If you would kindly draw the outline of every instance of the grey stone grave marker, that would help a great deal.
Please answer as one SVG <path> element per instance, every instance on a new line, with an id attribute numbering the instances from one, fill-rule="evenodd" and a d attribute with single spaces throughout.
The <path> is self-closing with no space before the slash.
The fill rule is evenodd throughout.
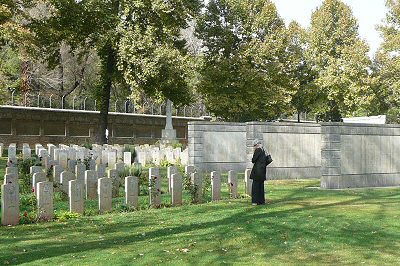
<path id="1" fill-rule="evenodd" d="M 149 168 L 149 185 L 150 183 L 149 189 L 150 205 L 154 206 L 155 207 L 159 207 L 161 204 L 161 177 L 159 173 L 159 168 Z"/>
<path id="2" fill-rule="evenodd" d="M 245 172 L 245 184 L 246 194 L 250 196 L 251 196 L 252 192 L 252 184 L 253 180 L 251 178 L 250 180 L 251 169 L 246 169 Z"/>
<path id="3" fill-rule="evenodd" d="M 53 184 L 54 183 L 45 181 L 46 182 L 39 182 L 37 185 L 37 192 L 38 190 L 37 198 L 38 216 L 39 220 L 52 220 L 53 218 Z"/>
<path id="4" fill-rule="evenodd" d="M 168 191 L 171 192 L 171 178 L 172 174 L 174 174 L 178 173 L 178 170 L 176 166 L 170 166 L 168 167 L 167 168 L 168 187 Z"/>
<path id="5" fill-rule="evenodd" d="M 69 196 L 70 212 L 79 213 L 79 214 L 83 214 L 84 210 L 84 191 L 83 182 L 80 180 L 72 180 L 70 181 L 69 182 Z"/>
<path id="6" fill-rule="evenodd" d="M 68 171 L 63 171 L 60 175 L 61 191 L 65 192 L 63 193 L 68 193 L 69 191 L 68 184 L 69 186 L 69 181 L 73 180 L 75 179 L 75 175 L 72 172 Z"/>
<path id="7" fill-rule="evenodd" d="M 125 205 L 133 207 L 138 208 L 138 194 L 139 188 L 138 190 L 139 184 L 139 178 L 135 176 L 128 176 L 126 177 L 125 178 Z"/>
<path id="8" fill-rule="evenodd" d="M 32 179 L 32 187 L 34 188 L 34 192 L 36 196 L 38 195 L 37 186 L 37 185 L 39 182 L 43 182 L 47 181 L 46 177 L 44 173 L 34 173 Z"/>
<path id="9" fill-rule="evenodd" d="M 182 205 L 182 190 L 183 186 L 182 182 L 182 178 L 181 174 L 177 173 L 171 175 L 171 184 L 172 200 L 172 204 L 173 206 Z"/>
<path id="10" fill-rule="evenodd" d="M 211 172 L 211 183 L 212 197 L 212 201 L 217 201 L 221 199 L 221 177 L 219 172 L 215 171 Z"/>
<path id="11" fill-rule="evenodd" d="M 118 173 L 116 169 L 109 169 L 108 172 L 108 179 L 109 177 L 112 181 L 112 197 L 118 197 L 119 193 L 120 179 Z"/>
<path id="12" fill-rule="evenodd" d="M 194 199 L 194 202 L 198 203 L 201 202 L 202 198 L 202 177 L 199 173 L 195 172 L 196 173 L 192 173 L 191 177 L 191 181 L 194 186 L 196 191 Z"/>
<path id="13" fill-rule="evenodd" d="M 98 179 L 96 171 L 88 170 L 85 171 L 85 176 L 86 194 L 86 199 L 96 199 L 98 195 L 97 194 Z"/>
<path id="14" fill-rule="evenodd" d="M 17 225 L 19 222 L 19 188 L 18 184 L 14 184 L 10 183 L 12 184 L 5 184 L 1 186 L 1 191 L 2 195 L 1 200 L 1 217 L 2 225 Z"/>
<path id="15" fill-rule="evenodd" d="M 112 210 L 112 182 L 110 178 L 105 177 L 103 178 L 98 179 L 98 195 L 99 201 L 98 199 L 99 205 L 99 212 L 102 213 L 107 212 Z"/>
<path id="16" fill-rule="evenodd" d="M 228 172 L 228 185 L 230 194 L 232 198 L 238 198 L 238 180 L 236 171 L 231 170 L 229 171 Z"/>

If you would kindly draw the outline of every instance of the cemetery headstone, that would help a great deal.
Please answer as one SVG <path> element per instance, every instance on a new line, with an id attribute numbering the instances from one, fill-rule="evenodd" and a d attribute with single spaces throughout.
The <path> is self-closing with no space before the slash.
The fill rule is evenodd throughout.
<path id="1" fill-rule="evenodd" d="M 161 177 L 159 172 L 159 168 L 149 168 L 149 188 L 150 204 L 154 207 L 160 207 L 161 205 Z"/>
<path id="2" fill-rule="evenodd" d="M 167 166 L 167 170 L 168 186 L 168 191 L 171 192 L 171 176 L 174 174 L 178 173 L 178 170 L 176 166 L 169 166 L 168 168 Z"/>
<path id="3" fill-rule="evenodd" d="M 59 184 L 61 183 L 60 176 L 61 174 L 64 170 L 62 166 L 58 165 L 54 165 L 53 170 L 53 180 L 55 184 Z"/>
<path id="4" fill-rule="evenodd" d="M 194 201 L 194 202 L 198 203 L 201 202 L 202 198 L 202 177 L 199 173 L 195 172 L 196 173 L 192 173 L 191 177 L 191 181 L 193 185 L 195 190 Z"/>
<path id="5" fill-rule="evenodd" d="M 107 212 L 112 210 L 112 182 L 110 178 L 105 177 L 103 178 L 98 179 L 98 195 L 99 201 L 98 199 L 99 207 L 99 212 L 102 213 Z"/>
<path id="6" fill-rule="evenodd" d="M 18 184 L 12 183 L 10 184 L 3 184 L 1 187 L 1 217 L 2 225 L 17 225 L 19 222 L 19 188 Z"/>
<path id="7" fill-rule="evenodd" d="M 132 162 L 131 161 L 132 156 L 131 152 L 124 152 L 124 164 L 128 166 L 131 166 Z"/>
<path id="8" fill-rule="evenodd" d="M 69 181 L 69 196 L 70 212 L 76 213 L 83 214 L 84 210 L 84 191 L 83 182 L 80 180 L 73 180 Z"/>
<path id="9" fill-rule="evenodd" d="M 17 149 L 16 145 L 17 144 L 13 143 L 9 145 L 8 152 L 8 159 L 11 160 L 16 160 L 17 158 L 17 153 L 16 155 Z"/>
<path id="10" fill-rule="evenodd" d="M 106 165 L 104 164 L 97 164 L 96 167 L 96 171 L 98 175 L 98 179 L 99 178 L 105 177 L 106 171 Z"/>
<path id="11" fill-rule="evenodd" d="M 251 196 L 252 192 L 252 179 L 250 179 L 251 169 L 246 169 L 245 172 L 245 186 L 246 194 L 250 196 Z"/>
<path id="12" fill-rule="evenodd" d="M 85 176 L 86 166 L 82 163 L 77 163 L 75 166 L 75 172 L 76 178 L 77 180 L 81 180 L 83 182 L 85 178 Z"/>
<path id="13" fill-rule="evenodd" d="M 18 167 L 6 167 L 5 175 L 6 174 L 14 174 L 18 180 L 19 177 L 18 170 Z"/>
<path id="14" fill-rule="evenodd" d="M 16 175 L 14 174 L 5 174 L 4 177 L 4 184 L 18 184 L 18 179 Z"/>
<path id="15" fill-rule="evenodd" d="M 119 162 L 115 164 L 115 171 L 116 169 L 118 174 L 119 174 L 123 173 L 125 168 L 125 164 L 123 162 Z"/>
<path id="16" fill-rule="evenodd" d="M 182 181 L 182 177 L 179 173 L 175 173 L 171 175 L 171 182 L 172 200 L 172 204 L 173 206 L 182 205 L 182 190 L 183 186 Z"/>
<path id="17" fill-rule="evenodd" d="M 65 171 L 66 170 L 68 169 L 68 151 L 66 150 L 60 150 L 58 152 L 60 166 L 61 165 Z"/>
<path id="18" fill-rule="evenodd" d="M 231 170 L 229 171 L 228 172 L 228 185 L 230 194 L 232 198 L 238 198 L 238 180 L 236 171 Z"/>
<path id="19" fill-rule="evenodd" d="M 211 173 L 211 183 L 212 197 L 212 201 L 217 201 L 221 199 L 221 177 L 219 172 L 214 171 L 212 172 Z"/>
<path id="20" fill-rule="evenodd" d="M 36 173 L 44 173 L 42 166 L 31 166 L 30 169 L 30 174 L 32 175 Z"/>
<path id="21" fill-rule="evenodd" d="M 29 146 L 24 146 L 22 150 L 22 159 L 25 160 L 30 159 L 31 157 L 31 148 L 30 150 Z"/>
<path id="22" fill-rule="evenodd" d="M 38 216 L 39 220 L 52 220 L 53 218 L 53 184 L 54 183 L 45 181 L 46 182 L 39 182 L 36 187 L 38 192 L 37 197 Z"/>
<path id="23" fill-rule="evenodd" d="M 135 176 L 128 176 L 126 177 L 125 178 L 125 202 L 126 206 L 130 206 L 136 208 L 138 208 L 138 194 L 139 188 L 138 190 L 139 184 L 139 178 Z"/>
<path id="24" fill-rule="evenodd" d="M 69 184 L 69 180 L 70 181 L 75 179 L 75 175 L 72 172 L 68 171 L 62 171 L 60 175 L 61 191 L 62 191 L 67 194 L 69 191 L 69 187 L 68 189 Z"/>
<path id="25" fill-rule="evenodd" d="M 112 182 L 112 197 L 118 197 L 119 194 L 120 180 L 118 173 L 116 169 L 109 169 L 108 172 L 108 177 Z"/>
<path id="26" fill-rule="evenodd" d="M 39 182 L 43 182 L 47 181 L 46 177 L 44 173 L 41 173 L 37 172 L 39 173 L 34 173 L 32 179 L 32 185 L 34 192 L 36 196 L 38 195 L 37 186 L 37 185 Z"/>
<path id="27" fill-rule="evenodd" d="M 185 175 L 190 176 L 191 176 L 191 174 L 195 172 L 195 170 L 194 166 L 188 165 L 186 166 L 185 167 Z"/>
<path id="28" fill-rule="evenodd" d="M 77 161 L 73 159 L 69 159 L 71 160 L 68 160 L 68 170 L 75 174 L 75 166 L 77 165 Z"/>
<path id="29" fill-rule="evenodd" d="M 97 196 L 97 191 L 98 179 L 96 171 L 88 170 L 86 170 L 85 172 L 85 176 L 86 194 L 86 199 L 96 199 L 98 195 Z"/>
<path id="30" fill-rule="evenodd" d="M 114 169 L 115 167 L 115 165 L 117 161 L 117 155 L 116 150 L 112 150 L 108 152 L 108 166 L 110 169 Z"/>

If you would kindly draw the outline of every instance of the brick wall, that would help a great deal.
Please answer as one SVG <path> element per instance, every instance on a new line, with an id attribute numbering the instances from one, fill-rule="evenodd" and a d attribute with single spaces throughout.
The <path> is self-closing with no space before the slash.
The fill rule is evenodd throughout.
<path id="1" fill-rule="evenodd" d="M 44 145 L 48 143 L 56 144 L 75 144 L 79 145 L 86 142 L 95 143 L 95 138 L 99 122 L 99 112 L 91 111 L 52 109 L 28 107 L 0 106 L 0 142 L 7 146 L 11 143 L 17 143 L 17 147 L 21 147 L 23 143 L 27 143 L 31 145 L 38 143 Z M 161 138 L 161 131 L 165 128 L 166 117 L 161 115 L 150 115 L 115 113 L 110 112 L 109 115 L 109 143 L 114 144 L 138 144 L 153 143 L 157 141 Z M 187 143 L 187 125 L 189 121 L 204 121 L 204 118 L 180 117 L 173 117 L 173 126 L 176 130 L 178 140 L 182 143 Z"/>

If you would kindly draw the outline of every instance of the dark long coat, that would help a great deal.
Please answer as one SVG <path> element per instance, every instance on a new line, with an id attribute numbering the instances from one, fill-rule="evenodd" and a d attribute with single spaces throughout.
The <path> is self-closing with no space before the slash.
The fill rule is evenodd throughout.
<path id="1" fill-rule="evenodd" d="M 253 167 L 251 171 L 250 178 L 251 179 L 258 181 L 262 181 L 266 180 L 266 156 L 265 151 L 261 148 L 257 148 L 254 152 L 252 159 Z"/>

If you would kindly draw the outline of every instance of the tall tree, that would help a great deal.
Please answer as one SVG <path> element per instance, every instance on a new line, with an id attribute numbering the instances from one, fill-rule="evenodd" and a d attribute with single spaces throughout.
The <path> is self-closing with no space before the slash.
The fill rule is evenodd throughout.
<path id="1" fill-rule="evenodd" d="M 196 0 L 153 1 L 145 0 L 113 0 L 109 1 L 97 0 L 76 1 L 72 0 L 44 0 L 51 11 L 50 15 L 36 19 L 31 23 L 31 27 L 37 35 L 44 52 L 49 55 L 49 60 L 56 63 L 59 58 L 59 53 L 57 49 L 61 42 L 65 42 L 75 51 L 83 53 L 95 48 L 100 59 L 101 77 L 98 87 L 97 95 L 100 113 L 100 123 L 97 138 L 98 143 L 106 142 L 105 133 L 108 122 L 108 114 L 111 88 L 114 83 L 126 88 L 129 84 L 135 89 L 151 94 L 158 92 L 176 101 L 182 98 L 179 89 L 184 88 L 185 82 L 183 70 L 184 56 L 180 53 L 185 45 L 176 37 L 181 27 L 185 27 L 189 18 L 199 10 L 201 4 Z"/>
<path id="2" fill-rule="evenodd" d="M 285 67 L 287 42 L 285 24 L 279 16 L 275 6 L 270 0 L 245 0 L 241 1 L 227 0 L 210 0 L 197 26 L 197 35 L 203 41 L 204 49 L 204 62 L 200 69 L 201 77 L 198 90 L 202 93 L 208 109 L 217 116 L 229 121 L 242 121 L 274 119 L 288 110 L 291 97 L 291 92 L 288 85 L 288 74 Z"/>
<path id="3" fill-rule="evenodd" d="M 292 98 L 291 102 L 297 113 L 298 118 L 298 122 L 300 122 L 300 114 L 310 112 L 313 110 L 319 97 L 317 88 L 315 81 L 317 74 L 312 68 L 312 65 L 306 57 L 306 52 L 308 48 L 308 45 L 306 37 L 307 33 L 297 22 L 290 22 L 288 29 L 288 35 L 289 41 L 287 51 L 288 54 L 287 69 L 290 75 L 290 83 L 292 88 L 294 88 L 295 92 Z"/>
<path id="4" fill-rule="evenodd" d="M 384 23 L 378 27 L 379 30 L 383 38 L 383 42 L 375 55 L 373 67 L 373 84 L 374 94 L 369 109 L 371 113 L 376 114 L 388 113 L 388 118 L 389 122 L 400 123 L 400 39 L 400 5 L 399 1 L 389 0 L 385 2 L 388 9 Z"/>
<path id="5" fill-rule="evenodd" d="M 312 63 L 312 67 L 319 73 L 315 83 L 320 87 L 317 113 L 318 111 L 324 120 L 336 121 L 340 121 L 343 116 L 350 115 L 357 110 L 362 103 L 366 101 L 366 98 L 369 93 L 368 81 L 368 70 L 370 65 L 370 61 L 367 54 L 369 48 L 364 40 L 360 39 L 358 31 L 358 24 L 350 8 L 340 0 L 325 0 L 322 5 L 312 13 L 311 28 L 309 35 L 309 49 L 307 49 L 308 57 Z"/>

